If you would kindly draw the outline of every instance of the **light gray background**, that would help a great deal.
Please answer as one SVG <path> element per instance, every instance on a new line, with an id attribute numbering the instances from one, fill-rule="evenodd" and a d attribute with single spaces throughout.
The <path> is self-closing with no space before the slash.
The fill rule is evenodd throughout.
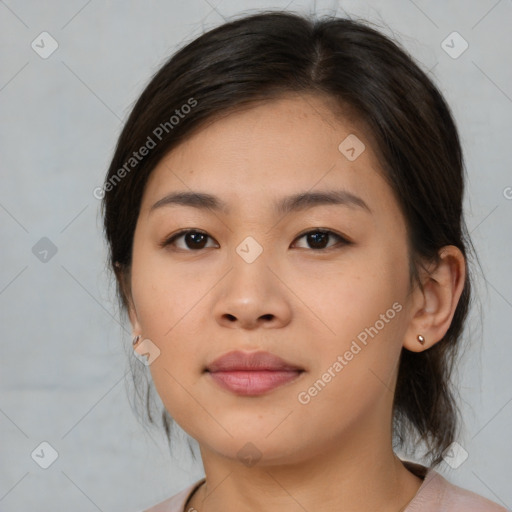
<path id="1" fill-rule="evenodd" d="M 367 18 L 401 42 L 438 84 L 452 108 L 460 130 L 469 176 L 466 202 L 468 225 L 482 261 L 487 282 L 478 275 L 483 324 L 475 307 L 468 330 L 474 339 L 458 372 L 466 429 L 460 443 L 470 456 L 456 471 L 445 464 L 439 469 L 454 482 L 510 507 L 512 503 L 511 472 L 512 391 L 510 369 L 512 350 L 509 319 L 512 313 L 511 232 L 512 222 L 511 127 L 512 105 L 512 4 L 510 0 L 439 1 L 413 0 L 316 2 L 296 1 L 267 2 L 224 0 L 152 1 L 10 1 L 0 1 L 0 63 L 1 153 L 0 224 L 1 228 L 0 305 L 2 337 L 0 384 L 0 511 L 136 511 L 177 492 L 203 475 L 200 464 L 192 464 L 183 441 L 174 459 L 169 456 L 162 434 L 147 430 L 137 421 L 129 405 L 126 386 L 127 358 L 124 347 L 131 342 L 129 326 L 119 326 L 112 285 L 107 280 L 98 201 L 92 191 L 101 184 L 123 121 L 151 75 L 176 48 L 233 15 L 261 8 L 285 8 L 300 12 L 337 13 Z M 58 450 L 58 459 L 45 471 L 29 455 L 44 440 Z M 30 46 L 43 30 L 49 32 L 60 46 L 48 59 L 42 59 Z M 469 48 L 455 60 L 441 48 L 441 42 L 455 30 L 469 43 Z M 57 254 L 42 263 L 31 250 L 42 237 L 48 237 L 57 248 Z"/>

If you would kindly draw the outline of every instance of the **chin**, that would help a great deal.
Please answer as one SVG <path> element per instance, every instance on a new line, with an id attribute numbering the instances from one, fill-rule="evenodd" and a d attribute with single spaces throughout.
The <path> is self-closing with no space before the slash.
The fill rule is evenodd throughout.
<path id="1" fill-rule="evenodd" d="M 231 432 L 232 438 L 228 434 L 214 437 L 208 436 L 193 436 L 198 442 L 200 446 L 222 457 L 241 464 L 247 467 L 260 466 L 277 466 L 292 465 L 310 458 L 313 452 L 311 445 L 303 446 L 297 445 L 301 437 L 294 438 L 288 435 L 280 435 L 276 432 L 267 437 L 268 433 L 276 426 L 268 429 L 267 433 L 263 434 L 250 429 L 244 430 L 240 429 L 235 433 Z"/>

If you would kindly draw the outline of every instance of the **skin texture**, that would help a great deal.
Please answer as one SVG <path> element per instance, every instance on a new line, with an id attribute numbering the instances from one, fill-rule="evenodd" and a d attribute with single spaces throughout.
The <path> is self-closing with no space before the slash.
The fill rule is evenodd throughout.
<path id="1" fill-rule="evenodd" d="M 398 511 L 413 498 L 422 481 L 403 466 L 391 448 L 391 410 L 401 348 L 424 351 L 442 338 L 449 326 L 463 287 L 465 267 L 463 255 L 453 245 L 442 249 L 443 262 L 429 275 L 422 273 L 425 290 L 410 289 L 405 222 L 392 191 L 382 177 L 370 135 L 350 116 L 333 115 L 333 105 L 318 96 L 290 95 L 229 115 L 202 129 L 172 151 L 154 168 L 145 190 L 134 236 L 130 315 L 133 331 L 158 346 L 160 354 L 150 366 L 155 386 L 172 418 L 199 443 L 207 481 L 194 495 L 188 505 L 199 511 L 298 510 Z M 261 396 L 241 397 L 220 388 L 203 369 L 214 359 L 232 350 L 267 350 L 306 370 L 294 381 Z M 272 202 L 293 193 L 345 189 L 362 198 L 371 210 L 343 205 L 319 205 L 283 216 L 274 212 Z M 297 400 L 300 392 L 307 391 L 348 350 L 361 332 L 374 325 L 396 302 L 402 307 L 348 362 L 306 405 Z M 150 210 L 153 204 L 172 191 L 198 191 L 213 194 L 228 203 L 229 212 L 213 212 L 179 204 Z M 355 134 L 367 148 L 352 162 L 337 148 L 349 134 Z M 183 228 L 202 230 L 209 236 L 201 243 L 179 238 L 172 247 L 158 244 Z M 264 250 L 251 264 L 244 260 L 235 249 L 250 235 Z M 324 249 L 317 249 L 303 232 L 328 229 L 352 242 L 344 245 L 334 235 L 324 240 Z M 251 468 L 236 454 L 248 443 L 260 458 Z M 417 334 L 425 336 L 426 344 L 417 343 Z"/>

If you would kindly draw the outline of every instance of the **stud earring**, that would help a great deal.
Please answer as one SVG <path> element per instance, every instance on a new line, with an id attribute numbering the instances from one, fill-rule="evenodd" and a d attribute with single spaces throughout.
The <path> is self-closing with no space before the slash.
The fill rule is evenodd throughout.
<path id="1" fill-rule="evenodd" d="M 139 335 L 135 336 L 132 342 L 132 345 L 135 346 L 139 341 L 141 337 L 140 333 Z"/>
<path id="2" fill-rule="evenodd" d="M 424 345 L 425 341 L 425 339 L 422 335 L 418 335 L 417 337 L 417 341 L 418 340 L 420 344 Z"/>

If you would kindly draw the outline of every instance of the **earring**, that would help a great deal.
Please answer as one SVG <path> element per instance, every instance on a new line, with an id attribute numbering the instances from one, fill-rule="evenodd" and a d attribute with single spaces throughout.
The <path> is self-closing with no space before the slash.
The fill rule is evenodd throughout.
<path id="1" fill-rule="evenodd" d="M 140 333 L 139 335 L 138 335 L 133 339 L 132 344 L 134 346 L 138 343 L 141 337 Z"/>
<path id="2" fill-rule="evenodd" d="M 425 339 L 422 335 L 418 335 L 417 338 L 418 342 L 423 345 L 425 343 Z"/>

